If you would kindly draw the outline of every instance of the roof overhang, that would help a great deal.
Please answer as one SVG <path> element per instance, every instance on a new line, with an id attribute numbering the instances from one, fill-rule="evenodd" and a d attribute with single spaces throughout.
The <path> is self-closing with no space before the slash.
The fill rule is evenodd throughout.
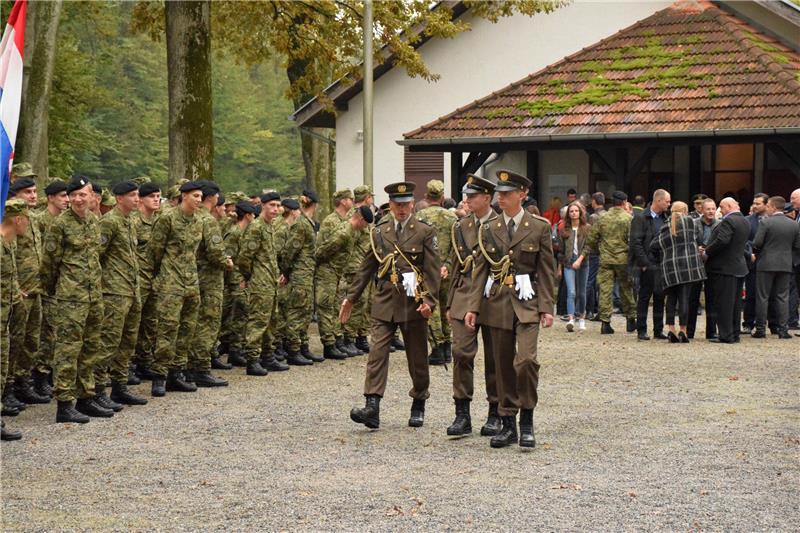
<path id="1" fill-rule="evenodd" d="M 398 140 L 397 145 L 408 146 L 411 151 L 469 152 L 489 150 L 499 152 L 535 149 L 569 149 L 577 147 L 616 144 L 720 144 L 754 142 L 767 142 L 771 140 L 800 140 L 800 127 L 777 127 L 779 128 L 701 130 L 636 132 L 592 134 L 582 134 L 504 137 L 447 138 L 441 139 L 410 139 Z"/>

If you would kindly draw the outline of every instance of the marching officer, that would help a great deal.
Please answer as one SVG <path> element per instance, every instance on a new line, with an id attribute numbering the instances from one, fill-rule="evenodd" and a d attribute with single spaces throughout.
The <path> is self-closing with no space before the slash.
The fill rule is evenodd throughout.
<path id="1" fill-rule="evenodd" d="M 408 394 L 413 398 L 409 427 L 422 427 L 424 420 L 425 401 L 429 396 L 429 370 L 427 356 L 427 321 L 438 301 L 440 277 L 440 266 L 435 229 L 413 215 L 415 183 L 401 182 L 388 185 L 384 190 L 389 194 L 392 217 L 384 217 L 371 232 L 371 250 L 366 256 L 340 308 L 340 321 L 347 322 L 353 307 L 373 278 L 375 283 L 371 312 L 372 322 L 372 343 L 367 364 L 364 393 L 366 398 L 366 407 L 352 409 L 350 415 L 352 420 L 374 429 L 379 427 L 379 403 L 386 389 L 390 348 L 398 325 L 404 337 L 409 370 L 412 380 L 412 388 Z"/>
<path id="2" fill-rule="evenodd" d="M 533 413 L 538 401 L 537 391 L 540 366 L 537 359 L 538 328 L 552 326 L 555 288 L 555 264 L 549 222 L 543 218 L 534 216 L 521 207 L 532 181 L 525 177 L 506 170 L 497 171 L 498 183 L 495 189 L 502 214 L 496 219 L 481 225 L 478 236 L 480 255 L 476 255 L 469 309 L 464 321 L 467 327 L 475 329 L 479 314 L 481 323 L 489 327 L 494 360 L 498 378 L 499 408 L 502 424 L 501 431 L 490 440 L 492 448 L 502 448 L 518 441 L 516 414 L 521 409 L 519 445 L 525 447 L 534 447 Z"/>

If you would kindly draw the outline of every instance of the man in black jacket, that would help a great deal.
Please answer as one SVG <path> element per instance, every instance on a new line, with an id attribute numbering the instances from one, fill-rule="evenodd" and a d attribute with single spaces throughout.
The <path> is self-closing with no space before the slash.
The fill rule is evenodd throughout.
<path id="1" fill-rule="evenodd" d="M 639 340 L 649 340 L 647 333 L 647 321 L 648 307 L 652 296 L 653 302 L 653 329 L 655 338 L 664 339 L 663 329 L 664 297 L 663 290 L 660 286 L 660 258 L 652 255 L 649 251 L 651 242 L 657 235 L 661 227 L 667 220 L 667 214 L 671 201 L 670 193 L 662 189 L 658 189 L 654 192 L 651 206 L 635 216 L 631 224 L 630 237 L 630 262 L 633 269 L 639 272 L 640 278 L 637 308 L 637 330 Z"/>
<path id="2" fill-rule="evenodd" d="M 777 317 L 777 333 L 780 339 L 791 338 L 787 329 L 789 284 L 793 269 L 793 258 L 800 250 L 800 227 L 784 214 L 785 198 L 778 196 L 769 198 L 767 206 L 767 216 L 762 220 L 753 243 L 753 249 L 758 259 L 756 270 L 757 283 L 756 316 L 754 338 L 764 338 L 768 304 L 774 301 Z"/>
<path id="3" fill-rule="evenodd" d="M 745 279 L 745 285 L 746 293 L 743 311 L 742 333 L 747 334 L 751 333 L 755 323 L 756 296 L 757 292 L 756 271 L 756 264 L 755 260 L 748 261 L 749 272 Z M 750 231 L 748 239 L 752 244 L 754 240 L 760 224 L 766 215 L 767 203 L 769 199 L 768 195 L 764 193 L 757 193 L 754 197 L 750 212 L 746 219 L 750 225 Z"/>
<path id="4" fill-rule="evenodd" d="M 704 251 L 706 258 L 706 269 L 714 298 L 713 306 L 716 310 L 719 337 L 708 342 L 733 343 L 739 341 L 739 319 L 741 312 L 741 290 L 744 277 L 748 272 L 745 254 L 748 247 L 749 224 L 740 211 L 738 203 L 733 198 L 727 197 L 720 200 L 720 210 L 724 218 L 713 230 Z"/>

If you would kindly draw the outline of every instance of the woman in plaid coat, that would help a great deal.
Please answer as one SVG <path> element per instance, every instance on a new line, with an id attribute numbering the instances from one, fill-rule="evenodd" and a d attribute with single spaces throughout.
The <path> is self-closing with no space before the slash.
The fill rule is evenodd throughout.
<path id="1" fill-rule="evenodd" d="M 686 332 L 692 288 L 697 283 L 706 278 L 705 268 L 701 258 L 700 247 L 703 243 L 703 231 L 697 221 L 688 215 L 688 205 L 682 202 L 674 202 L 672 206 L 672 212 L 669 224 L 664 224 L 651 244 L 651 251 L 658 252 L 662 259 L 660 265 L 666 298 L 666 322 L 669 330 L 668 337 L 671 343 L 689 342 Z M 677 311 L 681 331 L 676 335 L 674 320 Z"/>

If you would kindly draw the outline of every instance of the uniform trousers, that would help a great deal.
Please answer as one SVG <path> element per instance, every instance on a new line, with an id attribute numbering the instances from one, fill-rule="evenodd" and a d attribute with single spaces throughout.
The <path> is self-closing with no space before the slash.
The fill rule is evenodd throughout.
<path id="1" fill-rule="evenodd" d="M 399 325 L 404 341 L 409 373 L 412 381 L 412 387 L 408 394 L 415 399 L 426 400 L 429 396 L 429 386 L 430 382 L 427 352 L 427 321 L 423 319 L 397 323 L 385 321 L 373 318 L 371 330 L 371 338 L 372 342 L 367 363 L 364 391 L 365 396 L 372 395 L 383 397 L 387 383 L 389 363 L 390 346 Z"/>
<path id="2" fill-rule="evenodd" d="M 37 294 L 22 299 L 19 312 L 13 312 L 14 321 L 10 324 L 10 345 L 8 355 L 13 363 L 12 378 L 25 378 L 30 377 L 33 370 L 37 369 L 39 362 L 37 357 L 42 323 L 41 297 Z"/>
<path id="3" fill-rule="evenodd" d="M 77 302 L 57 300 L 57 310 L 53 317 L 53 325 L 55 329 L 55 340 L 53 363 L 54 397 L 59 401 L 70 401 L 93 397 L 95 393 L 94 369 L 101 358 L 101 331 L 104 309 L 102 302 Z"/>
<path id="4" fill-rule="evenodd" d="M 498 403 L 497 382 L 495 365 L 489 328 L 485 326 L 479 326 L 474 330 L 467 327 L 463 320 L 454 319 L 451 323 L 453 338 L 452 352 L 453 356 L 453 396 L 455 400 L 472 400 L 474 391 L 474 364 L 478 349 L 478 328 L 483 338 L 485 374 L 485 383 L 488 403 Z"/>
<path id="5" fill-rule="evenodd" d="M 104 315 L 101 334 L 101 354 L 98 364 L 95 368 L 95 381 L 99 384 L 106 384 L 110 378 L 114 383 L 127 384 L 129 363 L 134 352 L 139 329 L 141 313 L 141 302 L 136 297 L 111 294 L 104 294 Z"/>
<path id="6" fill-rule="evenodd" d="M 499 400 L 498 412 L 500 416 L 515 416 L 520 409 L 534 409 L 538 402 L 538 386 L 540 366 L 537 359 L 539 323 L 521 323 L 515 317 L 513 329 L 509 330 L 494 327 L 490 328 L 493 357 L 497 374 L 497 385 Z"/>

